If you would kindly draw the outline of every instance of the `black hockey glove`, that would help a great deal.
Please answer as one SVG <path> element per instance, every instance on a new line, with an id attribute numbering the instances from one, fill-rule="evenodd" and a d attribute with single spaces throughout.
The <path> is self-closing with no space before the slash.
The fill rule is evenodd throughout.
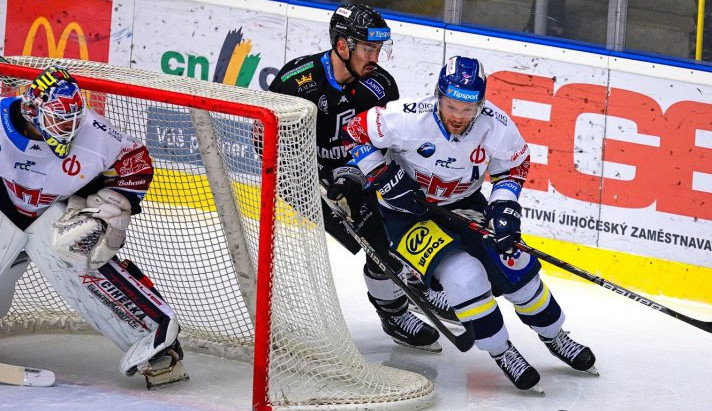
<path id="1" fill-rule="evenodd" d="M 383 201 L 392 209 L 399 212 L 413 214 L 421 216 L 427 214 L 427 209 L 422 205 L 416 201 L 416 197 L 425 197 L 418 184 L 408 176 L 402 168 L 394 162 L 392 162 L 383 168 L 373 179 L 373 186 L 380 194 Z"/>
<path id="2" fill-rule="evenodd" d="M 327 196 L 330 200 L 335 201 L 341 200 L 344 196 L 348 197 L 350 193 L 363 191 L 366 186 L 366 181 L 365 177 L 358 168 L 350 165 L 335 168 L 332 172 L 332 178 L 327 190 Z"/>
<path id="3" fill-rule="evenodd" d="M 521 240 L 521 206 L 518 202 L 510 200 L 498 200 L 487 206 L 486 215 L 487 221 L 492 222 L 494 233 L 494 246 L 502 253 L 511 254 L 514 243 Z"/>

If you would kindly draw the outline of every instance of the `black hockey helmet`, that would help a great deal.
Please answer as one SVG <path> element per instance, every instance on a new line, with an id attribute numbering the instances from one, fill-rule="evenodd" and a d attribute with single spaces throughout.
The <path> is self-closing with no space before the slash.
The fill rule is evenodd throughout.
<path id="1" fill-rule="evenodd" d="M 335 48 L 339 37 L 344 37 L 347 41 L 349 48 L 353 50 L 356 41 L 375 42 L 390 42 L 390 29 L 380 13 L 371 7 L 363 4 L 352 4 L 348 3 L 340 6 L 334 13 L 330 21 L 329 30 L 331 45 Z"/>

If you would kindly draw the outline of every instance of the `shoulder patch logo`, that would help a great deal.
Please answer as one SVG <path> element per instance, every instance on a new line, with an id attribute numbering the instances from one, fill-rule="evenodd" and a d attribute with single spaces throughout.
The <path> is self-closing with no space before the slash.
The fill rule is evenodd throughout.
<path id="1" fill-rule="evenodd" d="M 290 78 L 294 76 L 312 68 L 313 68 L 314 64 L 311 60 L 307 63 L 299 66 L 289 71 L 280 77 L 281 82 L 285 82 Z"/>
<path id="2" fill-rule="evenodd" d="M 310 72 L 309 76 L 304 75 L 300 78 L 295 79 L 297 83 L 298 86 L 303 86 L 305 83 L 310 82 L 311 82 L 313 77 L 311 73 Z"/>
<path id="3" fill-rule="evenodd" d="M 367 78 L 359 82 L 362 84 L 370 91 L 379 99 L 384 98 L 386 93 L 384 88 L 379 82 L 372 78 Z"/>

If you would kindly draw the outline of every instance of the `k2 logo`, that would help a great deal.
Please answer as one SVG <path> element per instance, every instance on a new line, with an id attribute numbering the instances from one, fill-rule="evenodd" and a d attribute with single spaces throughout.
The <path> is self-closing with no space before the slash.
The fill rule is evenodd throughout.
<path id="1" fill-rule="evenodd" d="M 106 125 L 101 123 L 96 120 L 93 120 L 93 127 L 94 127 L 103 131 L 107 131 L 107 127 Z"/>
<path id="2" fill-rule="evenodd" d="M 403 106 L 403 112 L 406 113 L 416 113 L 416 103 L 404 103 Z"/>

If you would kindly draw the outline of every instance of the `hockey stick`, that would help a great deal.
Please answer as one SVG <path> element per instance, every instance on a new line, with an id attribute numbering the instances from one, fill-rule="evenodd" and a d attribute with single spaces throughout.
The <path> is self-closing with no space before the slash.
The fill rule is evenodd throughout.
<path id="1" fill-rule="evenodd" d="M 5 384 L 21 386 L 46 387 L 54 384 L 55 380 L 55 374 L 51 371 L 0 363 L 0 383 Z"/>
<path id="2" fill-rule="evenodd" d="M 385 264 L 378 254 L 365 238 L 358 234 L 349 221 L 345 212 L 331 200 L 330 200 L 322 193 L 322 198 L 339 219 L 346 230 L 360 245 L 365 252 L 379 267 L 406 295 L 422 312 L 442 334 L 456 346 L 460 351 L 464 352 L 469 350 L 474 345 L 475 339 L 474 333 L 466 329 L 462 334 L 456 335 L 445 326 L 442 322 L 428 307 L 421 297 L 411 290 L 389 266 Z"/>
<path id="3" fill-rule="evenodd" d="M 620 286 L 588 272 L 571 264 L 561 260 L 521 242 L 516 242 L 514 247 L 531 255 L 616 293 L 663 313 L 694 326 L 707 332 L 712 332 L 712 322 L 707 322 L 692 318 L 673 310 Z M 462 224 L 482 235 L 493 235 L 493 232 L 478 223 L 451 211 L 430 203 L 422 199 L 416 200 L 423 205 L 432 213 L 452 223 Z"/>

